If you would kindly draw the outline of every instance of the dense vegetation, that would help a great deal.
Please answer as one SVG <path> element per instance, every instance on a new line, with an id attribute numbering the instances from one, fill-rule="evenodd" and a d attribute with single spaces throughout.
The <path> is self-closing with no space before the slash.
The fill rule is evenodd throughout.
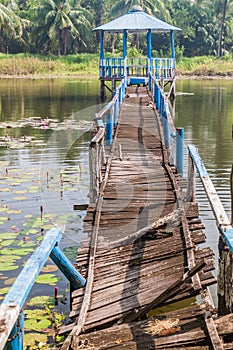
<path id="1" fill-rule="evenodd" d="M 46 55 L 55 54 L 59 56 L 77 53 L 96 53 L 98 49 L 98 34 L 92 33 L 93 28 L 128 11 L 135 4 L 141 5 L 145 11 L 178 27 L 182 28 L 182 32 L 176 33 L 176 43 L 178 56 L 187 56 L 185 57 L 208 55 L 219 57 L 225 55 L 232 56 L 233 49 L 233 0 L 117 0 L 8 0 L 0 0 L 0 53 L 25 53 Z M 153 46 L 159 54 L 165 54 L 169 48 L 169 36 L 153 34 Z M 120 35 L 113 38 L 110 34 L 107 41 L 106 49 L 117 52 L 121 51 L 122 39 Z M 142 35 L 139 42 L 132 36 L 131 41 L 132 47 L 137 43 L 142 53 L 146 50 L 144 37 Z"/>

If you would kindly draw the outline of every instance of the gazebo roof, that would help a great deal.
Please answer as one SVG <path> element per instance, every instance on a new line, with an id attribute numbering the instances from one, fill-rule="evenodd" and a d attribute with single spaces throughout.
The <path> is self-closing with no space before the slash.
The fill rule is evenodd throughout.
<path id="1" fill-rule="evenodd" d="M 122 32 L 125 30 L 128 32 L 133 33 L 141 31 L 141 32 L 150 30 L 153 32 L 159 31 L 160 32 L 178 30 L 182 30 L 179 28 L 171 25 L 148 14 L 144 12 L 140 6 L 133 6 L 130 12 L 126 14 L 107 23 L 95 28 L 94 31 L 99 31 L 101 30 L 111 32 Z"/>

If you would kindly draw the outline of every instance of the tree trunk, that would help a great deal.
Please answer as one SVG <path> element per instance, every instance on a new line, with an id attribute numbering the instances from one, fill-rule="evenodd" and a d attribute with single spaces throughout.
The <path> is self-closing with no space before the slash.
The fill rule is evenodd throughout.
<path id="1" fill-rule="evenodd" d="M 58 36 L 58 57 L 61 57 L 62 55 L 62 33 L 60 29 Z"/>
<path id="2" fill-rule="evenodd" d="M 224 0 L 222 15 L 221 25 L 220 26 L 219 41 L 218 52 L 218 56 L 219 58 L 222 57 L 222 45 L 223 37 L 223 33 L 225 22 L 227 8 L 228 2 L 228 0 Z"/>

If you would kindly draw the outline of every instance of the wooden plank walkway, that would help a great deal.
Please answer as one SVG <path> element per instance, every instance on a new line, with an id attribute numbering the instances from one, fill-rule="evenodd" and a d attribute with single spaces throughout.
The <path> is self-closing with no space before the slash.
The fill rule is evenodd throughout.
<path id="1" fill-rule="evenodd" d="M 71 324 L 62 328 L 60 333 L 71 332 L 63 345 L 62 349 L 175 349 L 187 348 L 192 349 L 223 349 L 213 318 L 215 311 L 207 287 L 216 282 L 211 272 L 214 267 L 213 252 L 208 248 L 197 249 L 196 245 L 205 241 L 204 227 L 198 216 L 197 204 L 185 203 L 180 180 L 175 171 L 168 163 L 168 155 L 162 140 L 162 128 L 154 110 L 146 88 L 131 88 L 122 106 L 120 120 L 118 124 L 108 179 L 101 198 L 101 203 L 88 208 L 84 226 L 87 236 L 78 252 L 77 267 L 89 279 L 93 279 L 93 285 L 73 292 L 72 297 Z M 180 302 L 180 306 L 167 313 L 154 318 L 144 319 L 149 310 L 156 306 L 169 305 L 175 302 Z M 92 235 L 98 231 L 97 245 L 93 246 Z M 87 289 L 92 292 L 90 302 L 85 300 Z M 201 296 L 201 302 L 197 305 L 192 297 Z M 195 269 L 191 278 L 186 274 Z M 83 313 L 83 300 L 87 311 Z M 201 270 L 196 274 L 197 264 Z"/>

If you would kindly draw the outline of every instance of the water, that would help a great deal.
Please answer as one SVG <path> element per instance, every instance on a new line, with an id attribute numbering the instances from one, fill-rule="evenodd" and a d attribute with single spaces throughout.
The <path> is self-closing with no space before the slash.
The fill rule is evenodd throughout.
<path id="1" fill-rule="evenodd" d="M 69 251 L 69 256 L 74 263 L 76 252 L 82 238 L 82 219 L 85 213 L 73 211 L 73 204 L 88 203 L 89 180 L 88 149 L 92 133 L 90 129 L 95 113 L 101 109 L 99 94 L 99 82 L 95 80 L 80 81 L 69 79 L 42 80 L 2 79 L 0 86 L 0 232 L 0 300 L 6 294 L 24 264 L 43 238 L 44 234 L 55 224 L 65 228 L 63 238 L 60 245 L 63 249 L 70 246 L 74 247 L 73 252 Z M 60 293 L 64 293 L 68 284 L 66 278 L 58 271 L 54 272 L 50 260 L 42 276 L 49 272 L 51 279 L 42 281 L 36 284 L 30 295 L 53 295 L 55 285 L 59 285 Z M 61 281 L 57 281 L 57 276 Z"/>
<path id="2" fill-rule="evenodd" d="M 195 144 L 198 149 L 228 216 L 230 219 L 230 212 L 231 208 L 230 201 L 230 174 L 233 161 L 233 146 L 232 135 L 233 113 L 233 103 L 232 99 L 233 91 L 233 85 L 232 80 L 193 80 L 178 80 L 176 85 L 178 94 L 176 101 L 176 126 L 184 127 L 185 131 L 185 138 L 186 146 L 189 144 Z M 215 258 L 216 266 L 218 266 L 218 241 L 219 235 L 214 217 L 209 205 L 204 191 L 199 179 L 197 182 L 197 201 L 199 204 L 200 216 L 206 228 L 206 246 L 210 246 L 215 252 Z M 216 292 L 216 288 L 212 288 L 213 298 L 217 304 Z"/>
<path id="3" fill-rule="evenodd" d="M 64 237 L 61 243 L 62 249 L 74 245 L 74 249 L 69 256 L 74 263 L 76 250 L 82 238 L 82 218 L 86 213 L 73 211 L 74 204 L 87 202 L 89 181 L 88 168 L 88 147 L 92 134 L 90 129 L 94 115 L 101 108 L 99 97 L 99 80 L 84 81 L 69 79 L 37 80 L 6 79 L 1 81 L 0 88 L 0 237 L 0 298 L 4 297 L 25 262 L 42 239 L 44 234 L 54 223 L 65 226 Z M 232 146 L 233 102 L 231 97 L 233 93 L 233 85 L 231 80 L 190 80 L 177 80 L 176 117 L 176 126 L 184 127 L 186 145 L 192 143 L 197 146 L 222 201 L 226 211 L 230 216 L 229 179 L 232 162 Z M 218 258 L 218 233 L 214 218 L 199 181 L 197 187 L 197 198 L 202 219 L 206 227 L 207 240 L 206 245 L 212 247 Z M 58 271 L 54 272 L 50 260 L 42 275 L 49 271 L 51 279 L 35 285 L 30 295 L 53 295 L 54 286 L 58 284 L 62 294 L 68 285 L 66 280 Z M 57 282 L 56 277 L 61 277 L 61 281 Z"/>

